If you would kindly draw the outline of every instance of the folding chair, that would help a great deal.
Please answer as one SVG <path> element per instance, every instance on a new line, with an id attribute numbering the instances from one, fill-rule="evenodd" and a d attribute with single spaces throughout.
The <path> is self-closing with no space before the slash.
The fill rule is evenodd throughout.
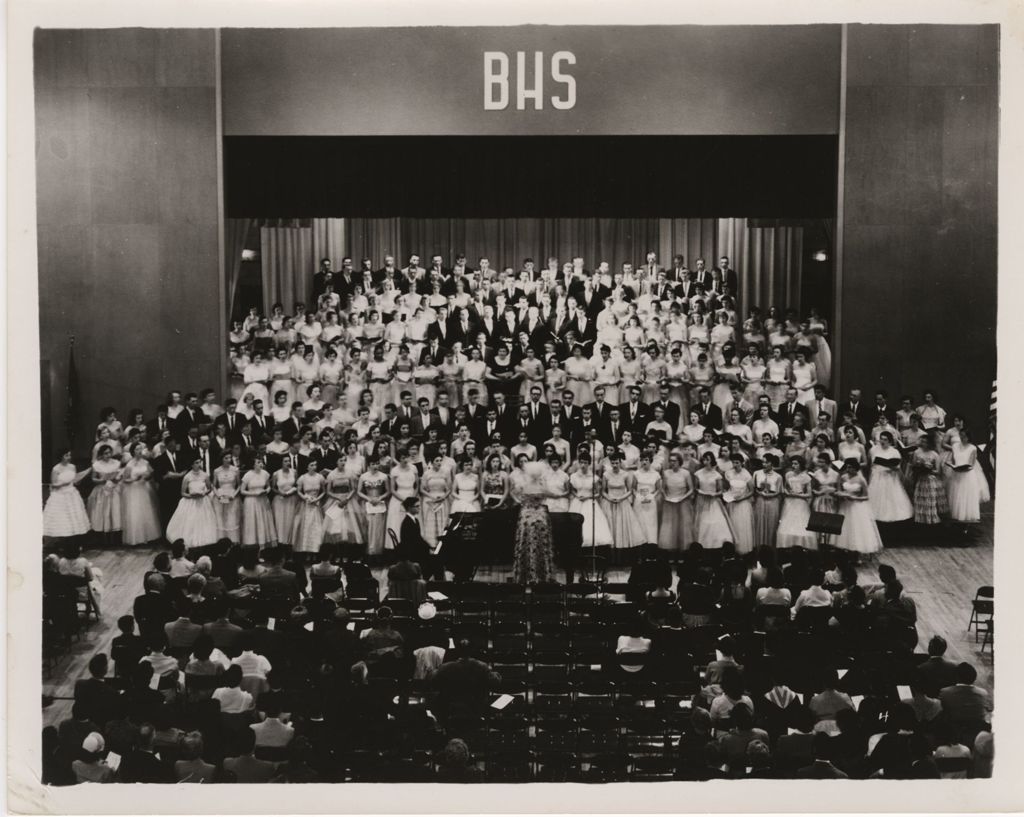
<path id="1" fill-rule="evenodd" d="M 538 712 L 534 725 L 535 732 L 534 741 L 535 748 L 539 751 L 552 752 L 574 752 L 576 748 L 578 732 L 578 725 L 576 719 L 555 713 Z"/>
<path id="2" fill-rule="evenodd" d="M 988 645 L 990 653 L 994 656 L 994 617 L 990 617 L 985 623 L 987 625 L 982 642 L 980 651 L 983 653 Z"/>
<path id="3" fill-rule="evenodd" d="M 537 713 L 566 713 L 570 711 L 572 702 L 572 688 L 567 681 L 540 681 L 534 683 L 533 706 Z"/>
<path id="4" fill-rule="evenodd" d="M 567 682 L 570 657 L 569 652 L 559 651 L 552 652 L 534 652 L 532 658 L 533 669 L 531 675 L 531 679 L 538 682 L 549 681 Z"/>
<path id="5" fill-rule="evenodd" d="M 983 620 L 987 620 L 992 618 L 994 614 L 994 586 L 982 586 L 977 589 L 976 594 L 971 603 L 971 613 L 968 625 L 968 633 L 974 626 L 975 630 L 976 643 L 977 643 L 979 626 Z"/>

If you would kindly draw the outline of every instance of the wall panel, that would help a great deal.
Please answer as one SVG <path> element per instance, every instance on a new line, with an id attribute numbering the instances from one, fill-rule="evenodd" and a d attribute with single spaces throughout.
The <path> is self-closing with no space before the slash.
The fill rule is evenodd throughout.
<path id="1" fill-rule="evenodd" d="M 150 415 L 169 389 L 193 390 L 219 383 L 219 289 L 217 219 L 215 45 L 213 31 L 120 29 L 67 31 L 38 29 L 35 37 L 37 168 L 37 200 L 41 359 L 50 361 L 51 375 L 44 384 L 44 438 L 59 446 L 65 442 L 68 336 L 74 334 L 81 400 L 77 449 L 87 448 L 100 406 L 111 404 L 123 413 L 140 406 Z"/>
<path id="2" fill-rule="evenodd" d="M 991 383 L 996 369 L 995 333 L 997 284 L 996 228 L 998 123 L 997 26 L 849 26 L 843 296 L 842 387 L 887 388 L 894 399 L 906 391 L 919 398 L 925 388 L 936 389 L 946 410 L 963 413 L 981 437 L 985 437 Z"/>

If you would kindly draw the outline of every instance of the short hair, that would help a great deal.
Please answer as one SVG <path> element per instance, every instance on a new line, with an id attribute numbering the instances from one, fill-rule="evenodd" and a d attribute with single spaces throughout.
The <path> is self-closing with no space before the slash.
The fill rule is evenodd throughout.
<path id="1" fill-rule="evenodd" d="M 974 684 L 977 678 L 977 672 L 972 664 L 965 662 L 961 662 L 956 668 L 956 675 L 957 683 L 966 684 Z"/>
<path id="2" fill-rule="evenodd" d="M 415 507 L 418 502 L 418 497 L 414 496 L 411 496 L 404 499 L 402 503 L 403 508 L 408 511 Z"/>
<path id="3" fill-rule="evenodd" d="M 945 654 L 948 645 L 945 639 L 939 635 L 935 635 L 929 640 L 927 650 L 929 656 L 939 657 Z"/>

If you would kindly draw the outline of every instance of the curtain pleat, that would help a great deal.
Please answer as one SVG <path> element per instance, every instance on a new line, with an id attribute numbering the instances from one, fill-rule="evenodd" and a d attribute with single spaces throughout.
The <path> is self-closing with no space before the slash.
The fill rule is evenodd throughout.
<path id="1" fill-rule="evenodd" d="M 345 231 L 345 218 L 313 218 L 312 222 L 313 238 L 313 252 L 318 265 L 321 258 L 329 258 L 333 268 L 338 271 L 341 267 L 341 259 L 347 255 L 347 245 Z M 358 257 L 355 264 L 358 269 Z"/>
<path id="2" fill-rule="evenodd" d="M 312 279 L 317 266 L 313 250 L 313 228 L 299 228 L 263 227 L 261 231 L 261 262 L 264 314 L 269 314 L 273 304 L 280 301 L 289 313 L 297 301 L 311 306 Z"/>
<path id="3" fill-rule="evenodd" d="M 716 262 L 718 256 L 727 255 L 739 278 L 739 298 L 744 312 L 756 304 L 766 311 L 772 305 L 782 310 L 792 307 L 802 314 L 801 293 L 803 242 L 803 227 L 750 227 L 745 218 L 718 219 L 718 250 L 707 260 L 709 268 Z"/>

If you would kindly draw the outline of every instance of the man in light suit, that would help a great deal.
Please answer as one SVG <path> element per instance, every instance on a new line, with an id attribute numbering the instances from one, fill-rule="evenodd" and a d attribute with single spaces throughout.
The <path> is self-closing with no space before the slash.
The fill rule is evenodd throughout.
<path id="1" fill-rule="evenodd" d="M 827 397 L 825 387 L 819 384 L 814 387 L 814 399 L 807 404 L 808 411 L 810 418 L 816 418 L 820 413 L 824 413 L 828 414 L 832 425 L 836 423 L 838 408 L 837 402 Z"/>

